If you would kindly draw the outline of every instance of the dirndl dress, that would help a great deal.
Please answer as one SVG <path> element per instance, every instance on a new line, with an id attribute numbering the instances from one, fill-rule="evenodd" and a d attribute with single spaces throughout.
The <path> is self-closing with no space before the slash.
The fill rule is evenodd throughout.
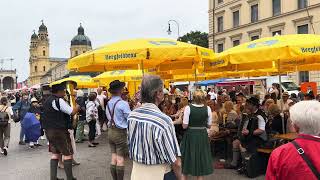
<path id="1" fill-rule="evenodd" d="M 209 175 L 213 173 L 213 168 L 212 159 L 209 140 L 207 130 L 206 131 L 208 116 L 208 111 L 207 106 L 201 107 L 197 107 L 189 104 L 190 109 L 189 122 L 188 128 L 184 135 L 181 143 L 182 163 L 182 173 L 185 175 L 198 176 L 202 176 Z"/>

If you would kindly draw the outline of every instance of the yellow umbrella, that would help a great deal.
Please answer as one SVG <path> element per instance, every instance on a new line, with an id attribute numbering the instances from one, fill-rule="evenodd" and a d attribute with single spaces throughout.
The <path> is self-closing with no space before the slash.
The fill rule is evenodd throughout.
<path id="1" fill-rule="evenodd" d="M 89 76 L 70 76 L 70 77 L 59 80 L 51 83 L 50 86 L 57 84 L 60 84 L 64 82 L 72 82 L 76 83 L 76 87 L 79 89 L 90 88 L 96 88 L 98 87 L 98 83 L 94 82 L 92 78 Z"/>
<path id="2" fill-rule="evenodd" d="M 100 72 L 116 70 L 137 69 L 145 69 L 157 67 L 162 70 L 179 69 L 190 69 L 197 63 L 203 61 L 207 61 L 213 58 L 213 51 L 209 49 L 194 45 L 168 39 L 136 39 L 132 40 L 127 40 L 118 42 L 98 48 L 75 57 L 69 60 L 67 66 L 69 70 L 73 70 L 81 72 Z"/>
<path id="3" fill-rule="evenodd" d="M 96 83 L 97 81 L 101 83 L 99 84 L 105 84 L 114 80 L 119 80 L 124 82 L 141 81 L 143 76 L 143 74 L 141 71 L 137 70 L 118 70 L 114 71 L 111 71 L 105 72 L 93 78 L 93 79 Z"/>
<path id="4" fill-rule="evenodd" d="M 319 62 L 320 52 L 320 35 L 306 34 L 298 34 L 294 35 L 286 35 L 263 38 L 234 47 L 227 50 L 219 54 L 211 61 L 205 64 L 207 72 L 215 68 L 230 66 L 232 68 L 236 70 L 240 69 L 243 70 L 251 70 L 258 69 L 271 68 L 275 67 L 279 69 L 286 67 L 292 67 L 311 64 Z"/>

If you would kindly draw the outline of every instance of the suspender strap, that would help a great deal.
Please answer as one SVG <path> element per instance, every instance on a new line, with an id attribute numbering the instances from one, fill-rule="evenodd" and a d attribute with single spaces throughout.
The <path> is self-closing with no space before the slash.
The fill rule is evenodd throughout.
<path id="1" fill-rule="evenodd" d="M 307 156 L 304 151 L 296 141 L 295 141 L 290 142 L 294 145 L 298 153 L 303 159 L 306 163 L 313 173 L 317 178 L 318 179 L 320 179 L 320 174 Z"/>
<path id="2" fill-rule="evenodd" d="M 108 106 L 106 106 L 109 112 L 111 120 L 110 118 L 110 120 L 111 126 L 115 126 L 114 118 L 115 110 L 116 105 L 122 100 L 120 99 L 116 101 L 113 107 L 112 112 L 109 107 L 109 103 L 106 105 Z"/>

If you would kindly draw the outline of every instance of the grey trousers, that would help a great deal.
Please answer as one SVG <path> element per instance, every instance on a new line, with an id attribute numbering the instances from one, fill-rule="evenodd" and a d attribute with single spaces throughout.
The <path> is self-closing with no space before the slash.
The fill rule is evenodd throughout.
<path id="1" fill-rule="evenodd" d="M 10 131 L 11 127 L 10 122 L 8 125 L 4 127 L 0 127 L 0 148 L 8 147 L 9 146 L 10 136 Z"/>

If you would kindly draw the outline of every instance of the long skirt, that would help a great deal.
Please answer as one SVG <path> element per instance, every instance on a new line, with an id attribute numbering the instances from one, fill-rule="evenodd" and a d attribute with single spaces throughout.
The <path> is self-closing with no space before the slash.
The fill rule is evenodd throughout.
<path id="1" fill-rule="evenodd" d="M 213 168 L 211 152 L 210 148 L 210 144 L 208 136 L 206 129 L 188 129 L 185 133 L 182 140 L 181 144 L 182 162 L 182 173 L 185 175 L 198 176 L 202 176 L 209 175 L 213 173 Z"/>

